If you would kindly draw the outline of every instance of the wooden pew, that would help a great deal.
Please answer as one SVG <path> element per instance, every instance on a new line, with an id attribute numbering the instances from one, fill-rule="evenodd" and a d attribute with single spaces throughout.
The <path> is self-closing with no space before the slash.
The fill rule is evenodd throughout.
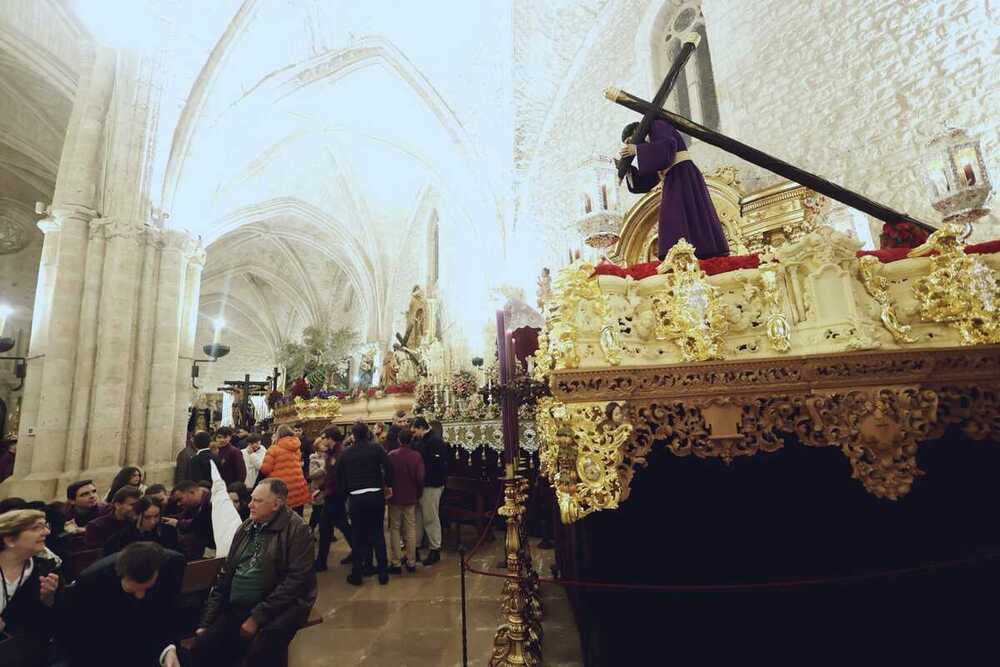
<path id="1" fill-rule="evenodd" d="M 452 525 L 456 525 L 456 546 L 460 539 L 460 524 L 472 524 L 480 532 L 486 527 L 494 508 L 500 492 L 499 482 L 495 481 L 453 476 L 447 478 L 440 509 L 442 528 L 447 531 Z M 494 540 L 492 530 L 488 530 L 485 538 L 489 541 Z"/>
<path id="2" fill-rule="evenodd" d="M 202 592 L 206 592 L 213 586 L 222 567 L 226 560 L 225 557 L 214 558 L 188 562 L 186 567 L 181 590 L 182 595 L 189 596 Z M 323 623 L 323 617 L 314 609 L 302 629 Z M 195 640 L 193 636 L 182 640 L 182 646 L 189 649 Z M 287 667 L 287 655 L 283 664 L 274 667 Z"/>
<path id="3" fill-rule="evenodd" d="M 213 586 L 222 567 L 226 561 L 225 557 L 214 558 L 191 561 L 187 563 L 184 572 L 180 594 L 184 595 L 207 591 Z"/>
<path id="4" fill-rule="evenodd" d="M 104 556 L 101 548 L 71 552 L 68 554 L 64 569 L 67 581 L 71 582 L 76 580 L 85 569 Z"/>

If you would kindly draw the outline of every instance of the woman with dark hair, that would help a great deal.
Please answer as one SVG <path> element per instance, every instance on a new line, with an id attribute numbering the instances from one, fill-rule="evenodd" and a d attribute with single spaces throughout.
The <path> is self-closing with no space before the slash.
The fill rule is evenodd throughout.
<path id="1" fill-rule="evenodd" d="M 111 503 L 114 495 L 119 489 L 125 486 L 132 486 L 138 488 L 140 493 L 144 493 L 144 488 L 142 484 L 143 474 L 140 468 L 132 466 L 123 467 L 116 475 L 104 502 Z"/>
<path id="2" fill-rule="evenodd" d="M 251 492 L 243 482 L 235 482 L 228 485 L 227 489 L 229 496 L 233 503 L 242 521 L 246 521 L 250 514 L 249 504 L 251 499 Z"/>
<path id="3" fill-rule="evenodd" d="M 162 510 L 160 504 L 151 496 L 142 496 L 133 507 L 133 511 L 136 518 L 134 522 L 110 538 L 103 547 L 103 554 L 106 556 L 120 551 L 130 544 L 137 542 L 154 542 L 166 549 L 179 551 L 178 535 L 175 528 L 161 521 Z"/>
<path id="4" fill-rule="evenodd" d="M 57 572 L 58 565 L 53 559 L 45 557 L 49 528 L 42 511 L 24 509 L 10 511 L 0 516 L 0 584 L 2 591 L 0 598 L 0 636 L 10 635 L 3 644 L 3 664 L 14 664 L 38 667 L 49 664 L 53 636 L 57 626 L 54 604 L 60 578 Z"/>

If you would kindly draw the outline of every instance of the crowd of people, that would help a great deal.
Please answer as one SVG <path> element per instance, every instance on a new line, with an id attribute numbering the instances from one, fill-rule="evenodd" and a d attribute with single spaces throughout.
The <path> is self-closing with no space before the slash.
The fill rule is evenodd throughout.
<path id="1" fill-rule="evenodd" d="M 32 502 L 15 497 L 0 501 L 0 660 L 13 656 L 28 667 L 111 665 L 276 665 L 316 600 L 317 574 L 328 571 L 330 546 L 339 532 L 352 550 L 339 564 L 350 566 L 346 581 L 359 587 L 371 576 L 384 586 L 394 576 L 439 562 L 441 547 L 440 501 L 448 469 L 448 447 L 424 418 L 409 419 L 401 412 L 387 428 L 373 429 L 359 421 L 345 433 L 332 425 L 310 440 L 301 426 L 281 426 L 272 434 L 236 432 L 227 427 L 192 434 L 178 456 L 173 486 L 146 484 L 141 468 L 123 467 L 102 495 L 93 480 L 81 479 L 67 485 L 65 502 Z M 185 564 L 209 555 L 226 558 L 191 639 L 182 646 L 181 628 L 169 617 L 180 593 Z M 71 582 L 64 566 L 82 553 L 93 553 L 97 559 Z M 84 641 L 105 633 L 109 609 L 116 611 L 114 631 L 120 642 Z M 221 530 L 229 516 L 238 516 L 231 530 Z M 419 549 L 426 539 L 426 553 L 421 560 Z"/>

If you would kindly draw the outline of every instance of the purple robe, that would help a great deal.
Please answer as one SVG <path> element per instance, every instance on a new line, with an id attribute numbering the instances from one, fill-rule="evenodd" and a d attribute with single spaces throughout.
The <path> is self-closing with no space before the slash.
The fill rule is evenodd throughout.
<path id="1" fill-rule="evenodd" d="M 671 247 L 683 237 L 693 245 L 699 259 L 729 255 L 729 246 L 709 195 L 703 175 L 694 163 L 689 160 L 677 164 L 669 170 L 664 181 L 658 219 L 658 256 L 662 260 Z M 660 180 L 658 172 L 667 168 L 673 161 L 677 152 L 687 150 L 681 135 L 668 121 L 654 120 L 647 143 L 637 144 L 637 166 L 631 167 L 628 179 L 629 190 L 634 193 L 650 192 Z"/>

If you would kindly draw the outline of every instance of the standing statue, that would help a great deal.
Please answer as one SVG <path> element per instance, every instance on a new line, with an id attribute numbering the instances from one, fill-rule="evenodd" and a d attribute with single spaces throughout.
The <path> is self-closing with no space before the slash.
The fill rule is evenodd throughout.
<path id="1" fill-rule="evenodd" d="M 395 356 L 391 351 L 385 354 L 381 370 L 381 382 L 383 387 L 387 387 L 397 383 L 397 370 Z"/>
<path id="2" fill-rule="evenodd" d="M 368 348 L 362 355 L 359 368 L 359 387 L 366 389 L 372 385 L 375 367 L 375 352 L 374 348 Z"/>
<path id="3" fill-rule="evenodd" d="M 627 182 L 630 193 L 646 193 L 662 182 L 661 201 L 658 216 L 657 257 L 662 260 L 678 240 L 685 239 L 694 246 L 698 259 L 729 255 L 729 247 L 724 232 L 713 205 L 703 176 L 690 157 L 683 139 L 671 123 L 657 118 L 650 128 L 648 140 L 637 145 L 631 142 L 638 123 L 627 124 L 622 133 L 623 146 L 618 155 L 624 159 L 636 158 L 637 166 L 628 167 Z"/>
<path id="4" fill-rule="evenodd" d="M 551 277 L 549 268 L 544 267 L 537 281 L 537 306 L 539 310 L 544 312 L 544 307 L 551 295 Z"/>
<path id="5" fill-rule="evenodd" d="M 406 324 L 411 337 L 407 338 L 412 349 L 418 347 L 424 342 L 428 335 L 428 304 L 423 292 L 419 285 L 415 285 L 412 291 L 406 317 Z"/>

